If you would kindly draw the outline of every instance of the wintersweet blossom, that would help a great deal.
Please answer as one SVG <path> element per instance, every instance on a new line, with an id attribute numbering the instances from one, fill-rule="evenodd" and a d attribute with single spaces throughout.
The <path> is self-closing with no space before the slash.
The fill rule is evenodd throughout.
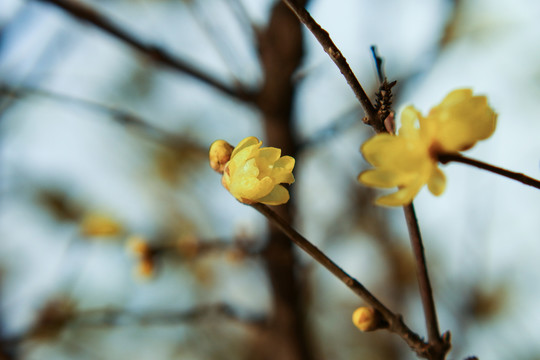
<path id="1" fill-rule="evenodd" d="M 426 184 L 431 193 L 438 196 L 445 190 L 446 179 L 443 173 L 438 167 L 438 155 L 448 153 L 455 153 L 469 149 L 478 141 L 488 138 L 495 130 L 497 114 L 489 107 L 486 96 L 473 96 L 471 89 L 457 89 L 448 94 L 440 104 L 430 110 L 426 118 L 412 106 L 405 107 L 401 115 L 401 127 L 397 135 L 384 133 L 376 135 L 363 144 L 361 151 L 366 160 L 376 168 L 360 173 L 358 180 L 368 186 L 386 188 L 399 187 L 397 192 L 376 199 L 377 205 L 396 206 L 405 205 L 411 202 L 422 187 Z"/>
<path id="2" fill-rule="evenodd" d="M 210 163 L 215 170 L 223 173 L 222 184 L 239 201 L 247 204 L 260 203 L 271 205 L 278 205 L 286 203 L 289 199 L 289 192 L 282 184 L 290 184 L 294 182 L 292 171 L 296 160 L 289 156 L 281 156 L 281 149 L 270 147 L 261 148 L 262 142 L 254 137 L 247 137 L 234 148 L 223 140 L 217 140 L 210 146 Z"/>

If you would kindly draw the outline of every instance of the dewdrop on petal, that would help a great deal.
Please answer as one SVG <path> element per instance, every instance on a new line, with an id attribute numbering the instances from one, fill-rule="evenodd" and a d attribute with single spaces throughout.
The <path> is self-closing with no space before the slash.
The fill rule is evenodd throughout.
<path id="1" fill-rule="evenodd" d="M 352 319 L 353 324 L 359 329 L 364 332 L 372 331 L 386 327 L 386 323 L 379 312 L 373 308 L 369 307 L 359 307 L 353 312 Z"/>

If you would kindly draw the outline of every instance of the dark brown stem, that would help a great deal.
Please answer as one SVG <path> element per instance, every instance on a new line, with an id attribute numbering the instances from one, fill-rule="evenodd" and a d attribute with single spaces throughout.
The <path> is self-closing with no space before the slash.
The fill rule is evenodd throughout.
<path id="1" fill-rule="evenodd" d="M 436 313 L 432 290 L 429 279 L 423 244 L 413 204 L 412 203 L 403 207 L 406 221 L 409 232 L 410 240 L 417 266 L 417 278 L 419 283 L 420 293 L 425 315 L 426 325 L 428 336 L 430 342 L 440 337 L 439 328 Z"/>
<path id="2" fill-rule="evenodd" d="M 367 289 L 358 281 L 349 275 L 320 250 L 290 226 L 288 222 L 283 219 L 267 206 L 262 204 L 257 204 L 250 205 L 265 216 L 268 220 L 285 234 L 298 246 L 338 278 L 342 282 L 363 299 L 368 304 L 380 312 L 389 325 L 389 330 L 397 334 L 421 357 L 429 358 L 430 351 L 428 345 L 422 341 L 420 337 L 405 325 L 401 316 L 392 312 Z"/>
<path id="3" fill-rule="evenodd" d="M 438 154 L 438 159 L 441 163 L 446 164 L 450 162 L 457 162 L 469 165 L 485 170 L 489 171 L 494 173 L 508 178 L 536 188 L 540 190 L 540 181 L 533 178 L 527 176 L 521 173 L 514 172 L 483 162 L 470 158 L 462 156 L 461 154 L 456 153 Z"/>
<path id="4" fill-rule="evenodd" d="M 110 35 L 117 38 L 142 53 L 146 55 L 156 62 L 167 66 L 175 70 L 190 76 L 228 95 L 240 100 L 248 102 L 252 102 L 254 98 L 253 94 L 243 89 L 227 85 L 211 77 L 207 74 L 184 61 L 153 44 L 146 43 L 133 35 L 93 8 L 79 1 L 67 0 L 37 0 L 54 5 L 62 9 L 74 17 L 87 22 Z"/>
<path id="5" fill-rule="evenodd" d="M 377 112 L 372 103 L 348 64 L 345 58 L 329 36 L 328 32 L 321 27 L 311 16 L 308 11 L 294 0 L 282 0 L 293 12 L 297 17 L 311 32 L 319 42 L 325 51 L 330 57 L 339 69 L 361 104 L 364 110 L 368 120 L 368 124 L 374 127 L 377 132 L 384 132 L 384 126 L 378 118 Z"/>
<path id="6" fill-rule="evenodd" d="M 417 276 L 422 304 L 424 311 L 429 344 L 433 347 L 430 349 L 431 355 L 430 359 L 444 359 L 445 356 L 449 349 L 450 345 L 441 338 L 439 328 L 435 305 L 433 297 L 433 293 L 429 278 L 426 260 L 424 253 L 424 248 L 418 223 L 413 205 L 412 203 L 403 207 L 408 230 L 417 268 Z"/>

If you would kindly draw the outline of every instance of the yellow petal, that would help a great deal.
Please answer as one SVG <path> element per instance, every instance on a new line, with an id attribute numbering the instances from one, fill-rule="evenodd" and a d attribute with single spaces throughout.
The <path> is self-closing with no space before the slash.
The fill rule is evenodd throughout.
<path id="1" fill-rule="evenodd" d="M 361 173 L 357 180 L 368 186 L 385 188 L 389 188 L 398 186 L 401 182 L 399 178 L 399 173 L 392 170 L 371 169 Z"/>
<path id="2" fill-rule="evenodd" d="M 408 106 L 401 112 L 401 126 L 398 132 L 400 136 L 411 137 L 419 137 L 419 120 L 423 118 L 420 112 L 412 106 Z"/>
<path id="3" fill-rule="evenodd" d="M 436 166 L 435 166 L 428 181 L 428 188 L 432 194 L 436 195 L 437 196 L 441 195 L 445 189 L 446 183 L 446 178 L 443 172 Z"/>
<path id="4" fill-rule="evenodd" d="M 255 145 L 258 149 L 262 144 L 261 140 L 260 142 L 256 137 L 248 137 L 244 139 L 234 148 L 234 149 L 231 155 L 231 159 L 233 157 L 239 152 L 246 148 Z"/>
<path id="5" fill-rule="evenodd" d="M 275 181 L 277 183 L 285 183 L 290 184 L 295 181 L 292 171 L 294 167 L 295 163 L 295 159 L 289 156 L 283 156 L 276 161 L 273 165 L 272 171 L 270 175 Z"/>
<path id="6" fill-rule="evenodd" d="M 281 185 L 276 185 L 270 193 L 266 196 L 258 199 L 257 201 L 264 204 L 271 205 L 279 205 L 288 202 L 289 198 L 289 193 L 287 189 Z"/>
<path id="7" fill-rule="evenodd" d="M 249 177 L 241 177 L 232 180 L 230 186 L 229 191 L 238 199 L 242 201 L 246 199 L 254 201 L 267 195 L 271 192 L 275 184 L 270 177 L 266 177 L 260 180 L 255 177 Z"/>
<path id="8" fill-rule="evenodd" d="M 444 151 L 449 152 L 463 151 L 473 146 L 477 141 L 485 139 L 492 135 L 495 129 L 496 123 L 496 113 L 489 107 L 486 96 L 472 96 L 472 91 L 469 89 L 462 89 L 451 92 L 443 101 L 443 102 L 431 110 L 429 116 L 431 122 L 436 124 L 437 128 L 435 139 Z"/>
<path id="9" fill-rule="evenodd" d="M 364 157 L 371 165 L 375 166 L 379 166 L 394 153 L 394 149 L 397 141 L 399 141 L 397 136 L 392 135 L 384 133 L 386 134 L 378 134 L 373 137 L 364 143 L 361 148 L 361 151 Z"/>
<path id="10" fill-rule="evenodd" d="M 243 167 L 246 163 L 246 162 L 254 157 L 257 151 L 257 145 L 252 145 L 245 147 L 240 151 L 235 154 L 233 151 L 234 156 L 231 155 L 231 158 L 227 165 L 228 169 L 231 174 L 234 173 Z"/>
<path id="11" fill-rule="evenodd" d="M 420 189 L 419 187 L 413 187 L 407 186 L 409 187 L 404 187 L 400 189 L 396 192 L 389 195 L 383 196 L 375 200 L 376 205 L 388 206 L 402 206 L 411 203 L 414 198 L 417 194 Z"/>
<path id="12" fill-rule="evenodd" d="M 260 172 L 260 176 L 269 176 L 272 171 L 275 162 L 280 158 L 281 154 L 281 150 L 277 148 L 271 147 L 265 147 L 257 151 L 254 157 L 257 163 Z"/>

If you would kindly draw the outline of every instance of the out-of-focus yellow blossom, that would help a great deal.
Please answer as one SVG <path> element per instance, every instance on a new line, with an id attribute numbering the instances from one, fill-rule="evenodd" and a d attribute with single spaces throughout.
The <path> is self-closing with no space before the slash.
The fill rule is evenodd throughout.
<path id="1" fill-rule="evenodd" d="M 458 89 L 448 94 L 440 104 L 431 109 L 426 118 L 412 106 L 405 107 L 401 115 L 401 127 L 397 135 L 387 134 L 378 134 L 362 145 L 361 150 L 366 160 L 376 168 L 360 173 L 358 180 L 368 186 L 386 188 L 399 187 L 397 192 L 376 199 L 377 205 L 398 206 L 409 204 L 426 183 L 431 193 L 438 196 L 444 191 L 446 183 L 445 175 L 438 167 L 438 155 L 446 153 L 455 153 L 469 149 L 478 141 L 488 138 L 495 130 L 497 114 L 489 107 L 486 96 L 473 96 L 471 89 Z"/>
<path id="2" fill-rule="evenodd" d="M 114 236 L 119 235 L 122 231 L 122 226 L 117 222 L 110 217 L 109 216 L 97 213 L 90 213 L 84 217 L 80 225 L 80 232 L 85 236 Z"/>
<path id="3" fill-rule="evenodd" d="M 151 258 L 141 258 L 138 262 L 135 268 L 135 274 L 137 275 L 139 279 L 144 280 L 148 280 L 152 278 L 155 274 L 155 270 L 156 270 L 154 262 Z"/>
<path id="4" fill-rule="evenodd" d="M 143 257 L 148 256 L 151 252 L 150 247 L 148 243 L 144 237 L 137 235 L 132 235 L 127 240 L 126 247 L 129 252 L 139 257 Z"/>
<path id="5" fill-rule="evenodd" d="M 260 203 L 271 205 L 278 205 L 286 203 L 289 199 L 289 191 L 281 183 L 290 184 L 294 182 L 293 170 L 295 162 L 294 158 L 287 156 L 281 156 L 281 149 L 270 147 L 261 148 L 262 142 L 254 137 L 248 137 L 241 141 L 230 154 L 230 159 L 223 168 L 222 184 L 239 201 L 247 204 Z M 221 162 L 217 161 L 211 162 L 219 157 L 212 154 L 219 154 L 223 160 L 226 156 L 227 143 L 222 140 L 218 140 L 211 145 L 210 152 L 210 161 L 213 168 L 219 171 Z"/>

